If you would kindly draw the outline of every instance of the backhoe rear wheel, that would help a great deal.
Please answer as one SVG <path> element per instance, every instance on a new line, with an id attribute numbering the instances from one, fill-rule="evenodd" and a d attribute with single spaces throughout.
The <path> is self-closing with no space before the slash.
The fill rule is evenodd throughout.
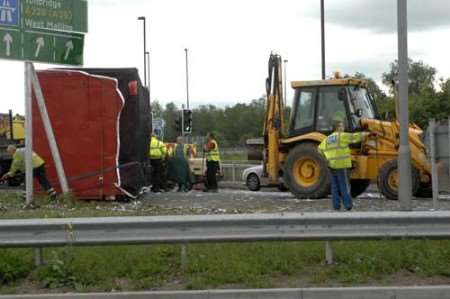
<path id="1" fill-rule="evenodd" d="M 285 163 L 284 174 L 284 182 L 291 192 L 299 199 L 308 198 L 322 198 L 327 197 L 330 192 L 330 186 L 329 173 L 326 160 L 318 151 L 316 143 L 302 143 L 293 148 L 289 153 Z"/>
<path id="2" fill-rule="evenodd" d="M 392 200 L 398 200 L 398 191 L 399 181 L 397 160 L 392 160 L 385 163 L 381 168 L 378 175 L 378 187 L 380 191 L 387 199 Z M 419 174 L 416 168 L 412 166 L 412 194 L 416 194 L 420 185 L 420 181 Z"/>

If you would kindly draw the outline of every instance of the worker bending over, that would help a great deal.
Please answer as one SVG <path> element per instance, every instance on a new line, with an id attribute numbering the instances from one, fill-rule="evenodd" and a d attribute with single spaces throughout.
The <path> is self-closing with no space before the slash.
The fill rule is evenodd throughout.
<path id="1" fill-rule="evenodd" d="M 40 156 L 33 152 L 32 157 L 33 177 L 37 179 L 39 183 L 52 199 L 55 199 L 57 194 L 53 187 L 51 185 L 46 175 L 45 166 L 45 162 Z M 2 176 L 2 180 L 14 177 L 18 172 L 25 173 L 25 149 L 23 148 L 18 149 L 13 145 L 8 145 L 7 150 L 8 154 L 12 155 L 13 160 L 10 168 L 8 172 Z"/>
<path id="2" fill-rule="evenodd" d="M 188 160 L 190 155 L 190 148 L 188 144 L 184 144 L 183 137 L 179 136 L 176 140 L 176 143 L 174 147 L 173 153 L 170 160 L 168 172 L 170 179 L 178 184 L 178 192 L 186 192 L 190 191 L 192 187 L 191 174 Z"/>
<path id="3" fill-rule="evenodd" d="M 352 209 L 353 205 L 351 196 L 349 192 L 349 187 L 347 169 L 352 167 L 351 153 L 349 145 L 355 143 L 361 142 L 363 138 L 370 134 L 365 132 L 349 133 L 344 132 L 344 123 L 341 121 L 337 121 L 336 124 L 335 132 L 326 138 L 319 146 L 319 150 L 325 157 L 327 161 L 331 176 L 331 191 L 334 210 L 340 210 L 342 202 L 346 210 L 350 211 Z"/>
<path id="4" fill-rule="evenodd" d="M 206 187 L 205 192 L 218 192 L 217 175 L 220 165 L 219 166 L 220 161 L 220 157 L 219 148 L 213 133 L 208 133 L 207 138 L 207 144 L 204 145 L 204 151 L 206 152 L 207 168 L 207 183 Z"/>
<path id="5" fill-rule="evenodd" d="M 162 168 L 162 161 L 166 156 L 167 153 L 165 144 L 157 138 L 155 134 L 152 134 L 150 145 L 150 161 L 152 169 L 152 173 L 151 178 L 152 182 L 152 186 L 151 190 L 156 193 L 160 193 L 161 183 L 161 178 L 163 177 Z"/>

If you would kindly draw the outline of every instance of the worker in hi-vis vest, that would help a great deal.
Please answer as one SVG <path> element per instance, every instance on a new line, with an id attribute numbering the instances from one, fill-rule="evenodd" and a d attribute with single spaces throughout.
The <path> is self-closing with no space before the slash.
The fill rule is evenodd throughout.
<path id="1" fill-rule="evenodd" d="M 57 194 L 53 187 L 51 185 L 46 175 L 45 168 L 45 162 L 40 156 L 33 152 L 32 155 L 32 159 L 33 177 L 37 179 L 42 188 L 46 191 L 50 198 L 55 199 Z M 7 150 L 8 154 L 12 155 L 12 162 L 9 171 L 0 178 L 3 180 L 16 176 L 15 175 L 19 172 L 25 173 L 25 149 L 21 148 L 17 149 L 15 145 L 8 145 Z"/>
<path id="2" fill-rule="evenodd" d="M 162 141 L 157 138 L 155 134 L 152 134 L 150 145 L 150 151 L 149 153 L 152 170 L 151 181 L 152 179 L 152 189 L 151 187 L 152 192 L 159 193 L 161 186 L 161 177 L 163 176 L 162 169 L 162 160 L 165 159 L 167 153 L 166 149 L 166 145 Z"/>
<path id="3" fill-rule="evenodd" d="M 207 136 L 207 144 L 204 145 L 204 151 L 206 152 L 207 168 L 207 172 L 206 176 L 207 178 L 205 192 L 218 192 L 217 173 L 220 168 L 219 162 L 220 164 L 220 154 L 218 144 L 213 133 L 209 132 Z"/>
<path id="4" fill-rule="evenodd" d="M 352 167 L 351 152 L 349 145 L 355 143 L 361 142 L 363 138 L 367 137 L 370 134 L 366 132 L 348 133 L 344 132 L 344 124 L 343 120 L 337 120 L 335 126 L 335 132 L 333 133 L 323 140 L 319 146 L 319 150 L 326 158 L 330 172 L 331 187 L 331 191 L 333 203 L 333 208 L 338 211 L 341 207 L 341 202 L 342 202 L 346 210 L 351 211 L 353 204 L 349 190 L 349 186 L 347 170 Z"/>

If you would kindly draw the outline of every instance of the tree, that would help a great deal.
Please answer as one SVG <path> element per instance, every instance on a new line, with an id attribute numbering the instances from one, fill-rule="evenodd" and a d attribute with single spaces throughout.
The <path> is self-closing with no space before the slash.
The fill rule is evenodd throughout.
<path id="1" fill-rule="evenodd" d="M 179 112 L 177 107 L 173 102 L 169 102 L 171 103 L 166 104 L 164 111 L 162 112 L 162 116 L 166 123 L 165 132 L 165 141 L 172 142 L 174 142 L 178 134 L 175 129 L 175 121 L 179 116 Z"/>
<path id="2" fill-rule="evenodd" d="M 158 100 L 156 100 L 151 103 L 151 110 L 153 114 L 154 117 L 161 117 L 163 112 L 163 108 L 162 107 L 159 103 Z"/>
<path id="3" fill-rule="evenodd" d="M 410 59 L 408 61 L 408 75 L 410 83 L 409 86 L 409 94 L 435 94 L 434 82 L 435 84 L 436 69 L 430 66 L 425 64 L 421 61 L 416 62 Z M 398 60 L 396 60 L 390 64 L 390 70 L 387 72 L 382 74 L 383 83 L 390 88 L 391 95 L 394 95 L 394 91 L 392 83 L 398 81 L 398 74 L 399 70 L 398 65 Z"/>

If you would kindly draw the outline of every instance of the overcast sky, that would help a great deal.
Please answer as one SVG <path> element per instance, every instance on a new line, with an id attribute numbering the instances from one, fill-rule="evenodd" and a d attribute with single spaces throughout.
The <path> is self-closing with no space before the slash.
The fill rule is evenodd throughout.
<path id="1" fill-rule="evenodd" d="M 143 15 L 147 17 L 148 48 L 151 54 L 151 87 L 152 99 L 164 104 L 172 101 L 179 105 L 185 103 L 185 79 L 184 48 L 189 48 L 191 107 L 203 104 L 222 106 L 251 101 L 264 93 L 264 82 L 267 70 L 267 60 L 272 49 L 289 61 L 287 66 L 288 80 L 319 79 L 321 74 L 320 49 L 320 29 L 319 0 L 226 0 L 89 0 L 89 31 L 85 40 L 85 67 L 137 67 L 142 71 L 143 65 L 142 22 L 137 22 L 137 17 Z M 327 74 L 339 70 L 345 73 L 361 72 L 379 81 L 383 72 L 388 70 L 390 64 L 397 56 L 396 13 L 396 0 L 325 0 L 326 9 L 327 59 Z M 410 57 L 415 60 L 421 60 L 439 70 L 439 76 L 450 77 L 450 64 L 446 62 L 450 51 L 450 0 L 409 0 L 409 34 Z M 0 112 L 5 112 L 9 109 L 23 113 L 23 84 L 23 63 L 0 60 Z M 53 67 L 47 65 L 35 64 L 38 69 Z M 288 97 L 293 96 L 289 90 Z"/>

